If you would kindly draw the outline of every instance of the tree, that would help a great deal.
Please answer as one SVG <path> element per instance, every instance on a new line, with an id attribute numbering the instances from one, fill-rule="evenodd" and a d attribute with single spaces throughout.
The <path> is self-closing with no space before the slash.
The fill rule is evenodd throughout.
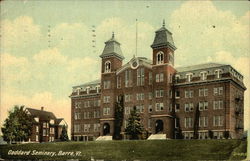
<path id="1" fill-rule="evenodd" d="M 140 116 L 137 112 L 135 106 L 131 112 L 130 116 L 128 120 L 128 125 L 125 130 L 125 133 L 128 135 L 130 135 L 132 140 L 134 140 L 139 139 L 139 135 L 143 133 L 144 129 L 143 126 L 140 121 Z"/>
<path id="2" fill-rule="evenodd" d="M 11 143 L 14 141 L 18 142 L 23 141 L 28 141 L 29 138 L 31 134 L 32 125 L 33 123 L 33 119 L 28 113 L 25 109 L 25 106 L 14 106 L 12 110 L 10 111 L 9 112 L 8 118 L 6 119 L 2 128 L 1 129 L 3 134 L 3 138 L 6 142 Z"/>
<path id="3" fill-rule="evenodd" d="M 123 95 L 119 96 L 119 100 L 118 101 L 115 105 L 115 114 L 114 129 L 114 139 L 118 140 L 122 139 L 122 137 L 120 133 L 121 133 L 121 129 L 123 121 L 123 117 L 124 105 L 123 96 L 121 96 Z"/>
<path id="4" fill-rule="evenodd" d="M 63 141 L 68 141 L 69 140 L 67 132 L 67 129 L 65 125 L 63 125 L 62 130 L 62 132 L 60 136 L 60 140 Z"/>
<path id="5" fill-rule="evenodd" d="M 199 106 L 198 104 L 196 107 L 195 115 L 193 116 L 195 116 L 194 121 L 194 134 L 193 132 L 194 136 L 194 139 L 198 139 L 199 137 L 198 133 L 199 125 L 199 119 L 200 115 Z"/>

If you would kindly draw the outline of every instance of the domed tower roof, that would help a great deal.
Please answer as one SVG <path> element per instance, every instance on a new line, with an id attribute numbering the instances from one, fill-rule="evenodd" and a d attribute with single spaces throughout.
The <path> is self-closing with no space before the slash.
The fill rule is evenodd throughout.
<path id="1" fill-rule="evenodd" d="M 123 60 L 124 58 L 124 57 L 121 50 L 120 45 L 120 43 L 115 39 L 114 34 L 113 32 L 112 36 L 113 37 L 109 40 L 105 42 L 105 46 L 103 51 L 101 55 L 100 56 L 101 58 L 113 56 L 117 57 L 119 59 Z"/>
<path id="2" fill-rule="evenodd" d="M 164 47 L 168 47 L 172 49 L 173 50 L 177 49 L 176 48 L 174 44 L 173 37 L 172 38 L 172 33 L 168 30 L 165 28 L 165 21 L 163 21 L 163 26 L 154 33 L 156 33 L 155 36 L 153 44 L 150 46 L 153 48 Z"/>

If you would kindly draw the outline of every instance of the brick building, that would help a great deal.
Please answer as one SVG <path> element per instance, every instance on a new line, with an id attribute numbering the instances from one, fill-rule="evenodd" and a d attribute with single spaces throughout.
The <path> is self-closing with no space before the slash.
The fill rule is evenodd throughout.
<path id="1" fill-rule="evenodd" d="M 122 130 L 124 132 L 131 109 L 135 106 L 141 117 L 142 123 L 149 134 L 165 134 L 166 138 L 178 138 L 182 136 L 186 139 L 193 139 L 194 133 L 201 139 L 206 139 L 213 134 L 212 138 L 223 138 L 226 130 L 230 138 L 240 138 L 243 133 L 244 92 L 246 89 L 243 83 L 243 76 L 230 65 L 211 63 L 175 68 L 174 63 L 175 47 L 172 34 L 164 25 L 155 32 L 155 36 L 152 46 L 152 60 L 142 57 L 134 57 L 127 63 L 123 64 L 124 57 L 120 48 L 120 44 L 115 38 L 113 34 L 111 39 L 105 42 L 105 46 L 101 56 L 101 79 L 74 87 L 71 96 L 71 128 L 72 139 L 81 141 L 94 140 L 98 137 L 108 135 L 112 136 L 114 133 L 114 112 L 115 104 L 121 94 L 124 98 L 124 120 Z"/>
<path id="2" fill-rule="evenodd" d="M 30 115 L 34 118 L 34 122 L 32 128 L 32 132 L 29 141 L 34 142 L 50 142 L 59 140 L 62 131 L 62 127 L 64 126 L 67 127 L 67 124 L 63 118 L 56 118 L 56 116 L 51 112 L 45 111 L 43 107 L 41 107 L 41 110 L 29 108 L 25 108 L 29 115 Z"/>

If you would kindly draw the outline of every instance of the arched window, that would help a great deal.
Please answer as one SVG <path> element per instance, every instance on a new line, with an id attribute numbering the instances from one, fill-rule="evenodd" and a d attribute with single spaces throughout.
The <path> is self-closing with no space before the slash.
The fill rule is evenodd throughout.
<path id="1" fill-rule="evenodd" d="M 156 64 L 163 64 L 164 62 L 164 53 L 161 51 L 157 53 L 156 62 Z"/>
<path id="2" fill-rule="evenodd" d="M 106 61 L 105 64 L 105 73 L 111 72 L 111 62 L 110 61 Z"/>

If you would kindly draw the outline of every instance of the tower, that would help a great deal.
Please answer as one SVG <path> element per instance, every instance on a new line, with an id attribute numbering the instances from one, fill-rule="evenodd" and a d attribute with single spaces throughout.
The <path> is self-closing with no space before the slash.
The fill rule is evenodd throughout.
<path id="1" fill-rule="evenodd" d="M 122 62 L 124 58 L 120 47 L 120 43 L 116 40 L 113 33 L 111 39 L 105 42 L 105 46 L 103 51 L 101 55 L 99 56 L 102 58 L 101 73 L 101 88 L 102 92 L 101 97 L 101 117 L 100 121 L 101 131 L 101 135 L 110 135 L 112 136 L 114 132 L 114 112 L 116 97 L 115 99 L 116 77 L 116 70 L 120 68 L 122 66 Z"/>
<path id="2" fill-rule="evenodd" d="M 153 43 L 151 47 L 153 50 L 153 55 L 152 53 L 153 59 L 152 70 L 154 81 L 153 86 L 153 90 L 156 96 L 153 100 L 153 104 L 154 104 L 157 110 L 153 111 L 151 116 L 152 120 L 151 121 L 152 127 L 154 127 L 152 132 L 156 134 L 157 133 L 161 133 L 166 134 L 166 138 L 173 138 L 174 121 L 174 117 L 172 115 L 172 104 L 173 102 L 170 93 L 172 93 L 172 80 L 173 76 L 176 71 L 174 67 L 174 52 L 176 49 L 173 39 L 172 34 L 169 30 L 165 28 L 165 21 L 163 21 L 162 27 L 155 32 L 155 37 Z M 163 95 L 163 97 L 157 98 L 157 94 Z"/>

